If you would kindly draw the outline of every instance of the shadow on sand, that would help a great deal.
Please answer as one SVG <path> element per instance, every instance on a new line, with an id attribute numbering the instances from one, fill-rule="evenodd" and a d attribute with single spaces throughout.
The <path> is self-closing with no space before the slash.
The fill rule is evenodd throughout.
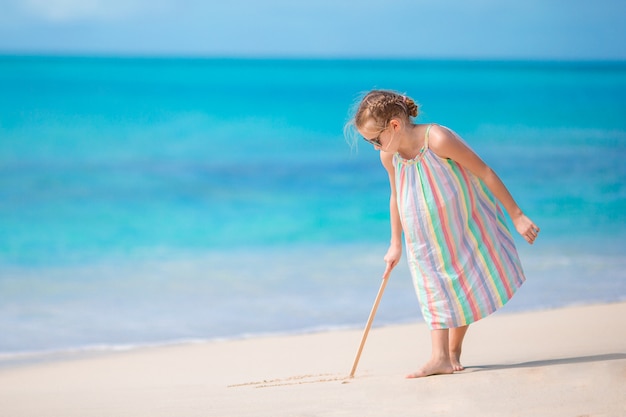
<path id="1" fill-rule="evenodd" d="M 607 354 L 587 356 L 573 357 L 557 359 L 543 360 L 509 364 L 480 365 L 474 366 L 465 366 L 466 371 L 473 372 L 504 369 L 526 368 L 559 365 L 570 364 L 596 362 L 618 360 L 626 359 L 626 353 L 613 353 L 611 354 Z"/>

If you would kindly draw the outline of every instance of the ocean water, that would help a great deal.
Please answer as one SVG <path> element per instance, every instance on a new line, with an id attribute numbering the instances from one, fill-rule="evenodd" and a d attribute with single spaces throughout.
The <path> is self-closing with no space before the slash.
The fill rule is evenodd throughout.
<path id="1" fill-rule="evenodd" d="M 454 129 L 498 172 L 524 211 L 541 226 L 541 236 L 533 247 L 515 236 L 528 281 L 501 313 L 626 299 L 626 62 L 531 62 L 392 60 L 281 60 L 105 58 L 0 56 L 0 361 L 13 361 L 26 355 L 253 336 L 364 326 L 379 285 L 388 238 L 388 180 L 375 151 L 365 141 L 352 148 L 343 138 L 343 126 L 359 94 L 373 88 L 389 88 L 407 93 L 422 105 L 418 123 L 436 122 Z M 407 269 L 403 262 L 394 272 L 376 319 L 376 325 L 422 320 Z"/>

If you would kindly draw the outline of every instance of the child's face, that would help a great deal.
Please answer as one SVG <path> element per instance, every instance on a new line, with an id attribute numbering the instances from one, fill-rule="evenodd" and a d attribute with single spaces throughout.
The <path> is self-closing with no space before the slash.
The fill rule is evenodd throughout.
<path id="1" fill-rule="evenodd" d="M 368 119 L 363 125 L 362 127 L 357 129 L 361 135 L 367 142 L 371 144 L 378 150 L 382 149 L 383 144 L 381 140 L 381 136 L 386 129 L 381 130 L 376 124 L 373 119 Z"/>
<path id="2" fill-rule="evenodd" d="M 402 128 L 402 123 L 395 119 L 390 120 L 382 131 L 373 119 L 368 119 L 361 128 L 357 129 L 361 135 L 366 141 L 374 146 L 376 150 L 381 150 L 385 152 L 393 152 L 397 151 L 398 144 L 394 142 L 397 130 Z"/>

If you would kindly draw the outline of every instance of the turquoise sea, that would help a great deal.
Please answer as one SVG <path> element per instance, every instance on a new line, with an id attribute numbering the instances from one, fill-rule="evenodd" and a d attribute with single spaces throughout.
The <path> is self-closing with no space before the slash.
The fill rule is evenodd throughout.
<path id="1" fill-rule="evenodd" d="M 420 122 L 436 122 L 454 129 L 497 171 L 525 212 L 541 226 L 541 236 L 533 247 L 515 236 L 528 281 L 501 313 L 626 299 L 626 62 L 567 62 L 400 60 L 291 60 L 0 56 L 0 363 L 52 353 L 105 349 L 364 326 L 379 285 L 388 239 L 388 180 L 375 151 L 365 141 L 353 149 L 343 138 L 343 126 L 359 94 L 375 87 L 402 90 L 421 104 Z M 376 325 L 422 320 L 405 263 L 394 272 L 376 319 Z"/>

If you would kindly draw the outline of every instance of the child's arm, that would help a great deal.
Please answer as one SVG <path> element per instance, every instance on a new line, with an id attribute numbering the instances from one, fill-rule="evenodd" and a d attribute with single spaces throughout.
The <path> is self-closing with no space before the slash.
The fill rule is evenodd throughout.
<path id="1" fill-rule="evenodd" d="M 532 244 L 537 236 L 539 229 L 521 210 L 504 184 L 494 171 L 466 144 L 453 132 L 446 128 L 440 126 L 434 125 L 429 134 L 429 146 L 439 157 L 451 159 L 468 169 L 483 181 L 503 206 L 511 218 L 516 229 L 525 239 L 528 243 Z"/>
<path id="2" fill-rule="evenodd" d="M 402 254 L 402 227 L 397 205 L 395 177 L 395 170 L 393 166 L 393 153 L 381 151 L 380 154 L 380 159 L 388 174 L 389 178 L 391 192 L 390 199 L 390 212 L 391 238 L 390 245 L 384 259 L 387 264 L 387 268 L 385 274 L 396 266 L 401 258 Z"/>

